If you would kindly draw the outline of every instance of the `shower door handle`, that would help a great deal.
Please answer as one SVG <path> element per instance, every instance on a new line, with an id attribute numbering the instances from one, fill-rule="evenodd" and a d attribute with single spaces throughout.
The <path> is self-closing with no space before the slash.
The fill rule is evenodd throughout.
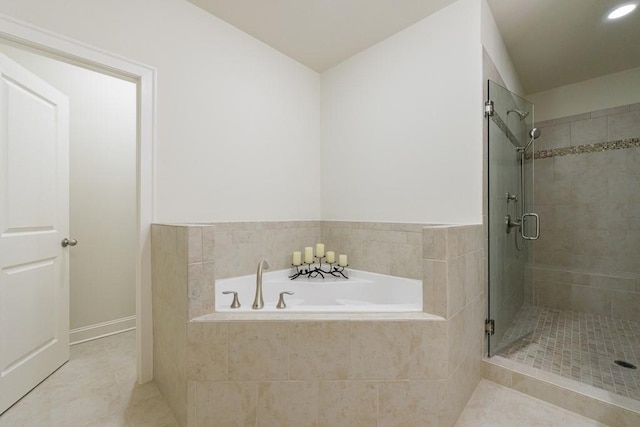
<path id="1" fill-rule="evenodd" d="M 520 230 L 522 238 L 526 240 L 537 240 L 539 237 L 540 226 L 539 217 L 538 213 L 527 213 L 522 216 Z M 535 218 L 535 233 L 532 237 L 525 234 L 525 220 L 527 217 L 531 217 Z"/>

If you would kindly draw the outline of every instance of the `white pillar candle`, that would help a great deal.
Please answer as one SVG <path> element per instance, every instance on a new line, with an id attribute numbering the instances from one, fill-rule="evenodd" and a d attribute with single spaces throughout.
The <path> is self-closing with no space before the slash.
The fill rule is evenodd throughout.
<path id="1" fill-rule="evenodd" d="M 319 257 L 323 257 L 325 254 L 325 248 L 324 244 L 320 243 L 319 242 L 316 246 L 316 256 Z"/>
<path id="2" fill-rule="evenodd" d="M 294 251 L 293 254 L 292 260 L 292 264 L 295 266 L 300 266 L 301 264 L 301 252 L 299 251 Z"/>
<path id="3" fill-rule="evenodd" d="M 339 266 L 345 267 L 346 265 L 347 267 L 347 256 L 346 254 L 343 254 L 339 255 Z"/>
<path id="4" fill-rule="evenodd" d="M 305 247 L 304 254 L 304 259 L 305 263 L 309 264 L 313 263 L 313 248 L 311 247 Z"/>
<path id="5" fill-rule="evenodd" d="M 326 256 L 328 264 L 329 263 L 335 263 L 335 252 L 333 251 L 327 251 Z"/>

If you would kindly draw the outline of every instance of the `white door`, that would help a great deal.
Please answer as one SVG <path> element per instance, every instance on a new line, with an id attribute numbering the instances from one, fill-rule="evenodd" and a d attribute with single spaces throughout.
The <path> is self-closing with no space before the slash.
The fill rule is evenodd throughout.
<path id="1" fill-rule="evenodd" d="M 68 123 L 68 98 L 5 56 L 0 54 L 0 413 L 4 411 L 69 359 L 69 247 L 63 248 L 60 241 L 68 237 L 69 226 Z"/>

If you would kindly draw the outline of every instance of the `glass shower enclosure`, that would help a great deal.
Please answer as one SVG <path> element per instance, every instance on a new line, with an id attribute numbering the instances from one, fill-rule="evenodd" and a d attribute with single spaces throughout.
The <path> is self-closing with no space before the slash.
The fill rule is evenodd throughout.
<path id="1" fill-rule="evenodd" d="M 488 122 L 488 254 L 489 289 L 488 294 L 488 322 L 489 343 L 487 353 L 491 356 L 512 345 L 534 331 L 531 324 L 511 324 L 515 316 L 525 302 L 532 303 L 531 289 L 532 275 L 531 265 L 533 252 L 531 242 L 539 235 L 539 217 L 533 212 L 534 154 L 535 138 L 533 104 L 492 81 L 488 81 L 488 100 L 485 106 L 485 115 Z"/>

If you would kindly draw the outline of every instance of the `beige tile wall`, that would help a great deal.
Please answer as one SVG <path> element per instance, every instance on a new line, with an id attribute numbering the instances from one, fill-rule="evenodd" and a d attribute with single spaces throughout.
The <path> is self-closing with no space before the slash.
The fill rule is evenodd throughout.
<path id="1" fill-rule="evenodd" d="M 632 320 L 640 305 L 640 264 L 637 256 L 640 251 L 640 168 L 640 147 L 627 148 L 536 159 L 535 186 L 535 198 L 541 221 L 541 237 L 534 245 L 534 266 L 533 297 L 536 304 Z M 543 130 L 536 150 L 569 147 L 640 137 L 640 103 L 548 121 L 537 125 Z"/>
<path id="2" fill-rule="evenodd" d="M 244 235 L 228 224 L 223 231 L 214 226 L 153 226 L 154 307 L 156 374 L 162 392 L 183 425 L 196 426 L 219 425 L 294 425 L 298 426 L 403 425 L 452 426 L 480 379 L 485 307 L 482 226 L 425 227 L 411 224 L 405 226 L 374 224 L 368 230 L 366 224 L 332 223 L 327 228 L 335 236 L 324 242 L 328 246 L 343 228 L 360 243 L 377 240 L 383 244 L 411 245 L 411 253 L 417 252 L 420 275 L 425 271 L 425 306 L 443 314 L 440 320 L 427 316 L 410 320 L 378 319 L 312 321 L 301 317 L 297 320 L 247 321 L 234 320 L 228 316 L 207 316 L 208 321 L 189 320 L 212 304 L 214 298 L 208 292 L 220 267 L 217 254 L 220 232 L 224 231 L 228 245 L 241 245 L 256 238 L 254 234 L 278 233 L 257 224 L 241 226 L 252 231 Z M 280 230 L 300 230 L 301 239 L 317 239 L 308 226 L 281 226 Z M 416 277 L 414 257 L 410 262 L 394 270 Z M 362 252 L 361 265 L 365 267 L 378 256 Z M 438 277 L 428 273 L 432 265 L 440 265 L 444 274 Z M 240 275 L 243 267 L 240 260 L 234 268 Z M 351 260 L 358 260 L 360 252 L 351 252 Z"/>
<path id="3" fill-rule="evenodd" d="M 423 300 L 424 311 L 445 317 L 450 318 L 478 297 L 484 291 L 486 283 L 483 229 L 479 224 L 471 226 L 424 226 L 423 231 Z"/>
<path id="4" fill-rule="evenodd" d="M 265 258 L 273 270 L 285 269 L 291 266 L 292 256 L 293 251 L 302 251 L 307 245 L 315 248 L 315 244 L 320 242 L 321 232 L 321 221 L 290 221 L 292 222 L 216 223 L 214 233 L 214 257 L 216 261 L 216 279 L 241 276 L 255 273 L 257 265 L 261 258 Z"/>
<path id="5" fill-rule="evenodd" d="M 343 253 L 348 255 L 350 268 L 377 273 L 417 279 L 422 279 L 422 229 L 425 225 L 419 224 L 330 221 L 323 221 L 321 239 L 328 250 L 334 250 L 336 254 Z"/>
<path id="6" fill-rule="evenodd" d="M 151 232 L 152 256 L 152 289 L 154 365 L 154 378 L 159 388 L 180 424 L 185 425 L 187 417 L 187 409 L 186 350 L 186 336 L 189 307 L 188 288 L 188 237 L 186 228 L 167 226 L 153 225 Z"/>

